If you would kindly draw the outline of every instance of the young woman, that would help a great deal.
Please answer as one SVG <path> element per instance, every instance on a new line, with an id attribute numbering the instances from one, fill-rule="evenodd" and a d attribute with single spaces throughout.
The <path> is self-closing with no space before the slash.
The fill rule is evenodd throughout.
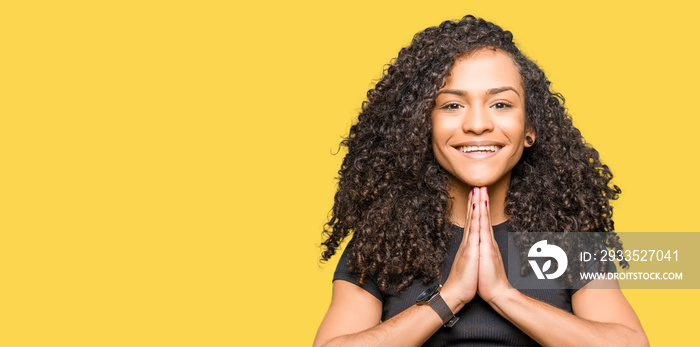
<path id="1" fill-rule="evenodd" d="M 520 290 L 510 287 L 504 269 L 505 239 L 508 231 L 538 232 L 543 231 L 572 232 L 613 231 L 611 199 L 616 199 L 620 189 L 609 184 L 613 174 L 600 162 L 597 151 L 585 142 L 565 112 L 561 96 L 551 92 L 545 74 L 513 45 L 511 33 L 487 21 L 468 16 L 457 22 L 448 21 L 417 34 L 410 45 L 402 50 L 374 88 L 344 144 L 349 149 L 342 166 L 331 220 L 327 223 L 324 261 L 334 255 L 342 240 L 352 232 L 353 237 L 340 260 L 334 277 L 332 302 L 316 336 L 314 346 L 411 346 L 486 345 L 615 346 L 648 344 L 639 320 L 615 283 L 607 283 L 609 289 L 591 289 L 592 282 L 578 290 Z"/>

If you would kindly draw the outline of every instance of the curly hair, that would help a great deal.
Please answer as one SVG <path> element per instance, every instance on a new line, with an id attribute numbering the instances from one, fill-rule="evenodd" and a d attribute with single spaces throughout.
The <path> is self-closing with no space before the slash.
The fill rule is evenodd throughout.
<path id="1" fill-rule="evenodd" d="M 354 244 L 348 265 L 351 271 L 356 271 L 361 284 L 371 274 L 382 291 L 395 284 L 398 291 L 405 290 L 417 277 L 429 282 L 440 278 L 451 236 L 448 203 L 450 198 L 448 174 L 438 163 L 431 149 L 431 116 L 438 90 L 444 85 L 453 65 L 458 59 L 478 50 L 488 48 L 502 51 L 510 55 L 521 75 L 525 94 L 526 126 L 537 134 L 537 142 L 525 151 L 512 172 L 510 185 L 506 197 L 505 212 L 512 216 L 508 221 L 511 231 L 611 232 L 610 246 L 621 249 L 621 243 L 615 235 L 610 200 L 617 199 L 620 189 L 610 183 L 612 176 L 610 169 L 600 161 L 598 152 L 586 142 L 566 111 L 563 96 L 550 90 L 550 83 L 542 70 L 516 47 L 511 33 L 490 22 L 468 15 L 458 21 L 447 21 L 416 34 L 409 46 L 401 49 L 397 57 L 385 70 L 383 76 L 368 93 L 357 121 L 341 143 L 348 151 L 339 170 L 339 182 L 330 219 L 324 227 L 321 260 L 325 261 L 332 257 L 345 237 L 353 233 Z"/>

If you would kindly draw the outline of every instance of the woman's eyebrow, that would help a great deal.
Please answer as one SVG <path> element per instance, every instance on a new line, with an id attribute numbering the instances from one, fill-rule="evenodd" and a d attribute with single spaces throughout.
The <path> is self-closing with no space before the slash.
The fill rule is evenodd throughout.
<path id="1" fill-rule="evenodd" d="M 486 89 L 486 94 L 489 95 L 493 95 L 501 93 L 509 90 L 515 92 L 520 97 L 520 93 L 514 88 L 509 86 L 502 86 L 504 87 L 491 88 L 487 90 Z M 444 89 L 446 90 L 441 90 L 437 93 L 439 94 L 451 94 L 461 96 L 468 94 L 466 91 L 449 89 Z"/>
<path id="2" fill-rule="evenodd" d="M 438 91 L 438 95 L 441 94 L 451 94 L 455 95 L 462 96 L 466 94 L 466 92 L 458 90 L 454 90 L 448 89 L 446 90 L 442 90 Z"/>
<path id="3" fill-rule="evenodd" d="M 487 90 L 485 94 L 492 95 L 504 92 L 510 90 L 514 92 L 519 96 L 520 96 L 520 94 L 515 88 L 508 86 L 503 86 L 505 87 L 492 88 Z"/>

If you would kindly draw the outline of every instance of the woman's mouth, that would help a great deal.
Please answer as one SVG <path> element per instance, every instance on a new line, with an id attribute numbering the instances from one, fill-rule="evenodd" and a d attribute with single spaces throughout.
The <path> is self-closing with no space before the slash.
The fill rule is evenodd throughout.
<path id="1" fill-rule="evenodd" d="M 494 153 L 501 149 L 503 147 L 501 146 L 495 145 L 492 145 L 488 146 L 461 146 L 457 147 L 458 150 L 463 153 Z"/>

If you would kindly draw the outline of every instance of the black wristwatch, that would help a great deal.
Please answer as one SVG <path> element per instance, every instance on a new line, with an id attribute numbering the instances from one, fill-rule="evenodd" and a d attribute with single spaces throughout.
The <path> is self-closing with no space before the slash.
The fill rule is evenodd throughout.
<path id="1" fill-rule="evenodd" d="M 460 318 L 456 317 L 440 295 L 440 291 L 442 287 L 441 283 L 428 288 L 422 293 L 418 297 L 416 301 L 416 305 L 423 305 L 427 304 L 436 311 L 441 318 L 445 327 L 452 327 Z"/>

